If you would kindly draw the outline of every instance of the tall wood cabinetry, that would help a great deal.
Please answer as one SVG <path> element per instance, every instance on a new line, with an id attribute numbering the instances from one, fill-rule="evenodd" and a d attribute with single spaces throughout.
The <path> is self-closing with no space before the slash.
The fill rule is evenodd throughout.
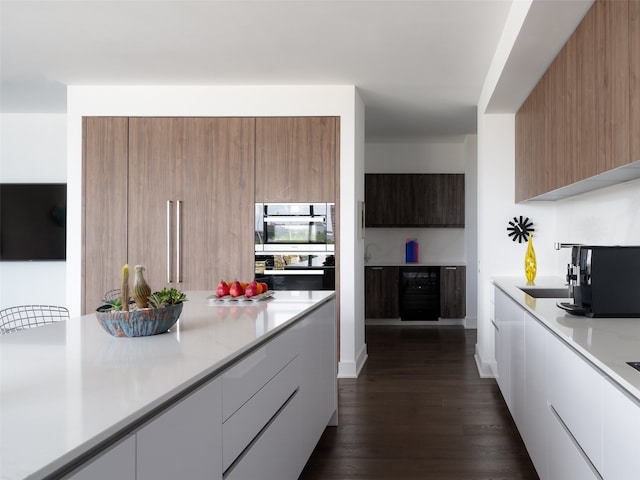
<path id="1" fill-rule="evenodd" d="M 640 159 L 640 79 L 639 0 L 596 1 L 583 19 L 516 115 L 516 201 L 524 201 L 627 164 Z"/>
<path id="2" fill-rule="evenodd" d="M 83 225 L 82 248 L 82 312 L 87 313 L 98 307 L 106 291 L 121 286 L 120 268 L 128 261 L 127 251 L 128 167 L 128 119 L 120 117 L 88 117 L 83 119 Z"/>
<path id="3" fill-rule="evenodd" d="M 119 269 L 124 262 L 146 265 L 146 278 L 154 290 L 171 286 L 182 289 L 211 289 L 220 278 L 250 278 L 253 273 L 253 257 L 247 253 L 253 250 L 253 235 L 252 231 L 254 194 L 254 118 L 86 118 L 84 169 L 85 180 L 84 311 L 93 311 L 104 292 L 120 285 Z M 118 181 L 104 181 L 112 164 L 118 168 Z M 113 207 L 100 199 L 113 201 Z"/>
<path id="4" fill-rule="evenodd" d="M 256 174 L 255 197 L 257 202 L 335 202 L 337 197 L 336 187 L 339 120 L 335 117 L 269 117 L 256 119 Z"/>

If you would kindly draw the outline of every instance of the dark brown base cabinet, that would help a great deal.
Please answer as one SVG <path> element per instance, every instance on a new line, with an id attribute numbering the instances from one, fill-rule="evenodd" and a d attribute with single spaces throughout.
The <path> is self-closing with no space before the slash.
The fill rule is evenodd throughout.
<path id="1" fill-rule="evenodd" d="M 365 318 L 398 318 L 400 314 L 399 311 L 399 267 L 395 266 L 365 267 Z"/>
<path id="2" fill-rule="evenodd" d="M 464 318 L 466 314 L 466 267 L 462 266 L 447 266 L 441 267 L 440 274 L 440 296 L 441 318 Z"/>
<path id="3" fill-rule="evenodd" d="M 465 197 L 464 174 L 365 174 L 365 223 L 367 227 L 465 227 Z"/>
<path id="4" fill-rule="evenodd" d="M 401 278 L 400 274 L 401 266 L 370 266 L 365 268 L 365 318 L 373 318 L 396 319 L 400 317 L 400 302 Z M 440 319 L 455 319 L 464 318 L 466 314 L 466 266 L 442 266 L 440 270 Z"/>

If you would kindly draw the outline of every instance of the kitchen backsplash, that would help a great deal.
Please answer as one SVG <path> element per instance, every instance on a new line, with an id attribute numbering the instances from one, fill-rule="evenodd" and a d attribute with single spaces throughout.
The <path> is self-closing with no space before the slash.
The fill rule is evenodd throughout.
<path id="1" fill-rule="evenodd" d="M 417 239 L 419 246 L 419 263 L 426 263 L 430 262 L 439 263 L 452 263 L 465 264 L 465 230 L 460 228 L 370 228 L 365 231 L 365 252 L 370 258 L 368 263 L 405 263 L 405 244 L 408 238 Z"/>
<path id="2" fill-rule="evenodd" d="M 558 242 L 583 243 L 601 245 L 640 245 L 640 179 L 605 188 L 556 202 L 557 206 L 557 222 Z"/>

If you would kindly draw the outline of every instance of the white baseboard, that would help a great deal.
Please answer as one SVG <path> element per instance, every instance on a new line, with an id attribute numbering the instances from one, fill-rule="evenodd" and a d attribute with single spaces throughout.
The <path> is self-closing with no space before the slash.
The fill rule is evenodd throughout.
<path id="1" fill-rule="evenodd" d="M 495 378 L 494 372 L 495 370 L 495 365 L 490 362 L 483 361 L 476 344 L 476 350 L 474 356 L 474 358 L 479 375 L 482 378 Z"/>
<path id="2" fill-rule="evenodd" d="M 358 377 L 368 358 L 367 352 L 366 343 L 365 343 L 360 350 L 354 362 L 345 362 L 341 361 L 338 365 L 338 371 L 337 378 L 356 378 Z"/>

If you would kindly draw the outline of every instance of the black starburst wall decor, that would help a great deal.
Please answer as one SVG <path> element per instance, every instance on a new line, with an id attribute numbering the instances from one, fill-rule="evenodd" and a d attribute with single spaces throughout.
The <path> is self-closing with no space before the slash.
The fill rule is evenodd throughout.
<path id="1" fill-rule="evenodd" d="M 535 230 L 533 227 L 533 222 L 527 217 L 520 216 L 518 217 L 513 217 L 513 220 L 509 221 L 509 226 L 507 227 L 508 235 L 515 243 L 516 239 L 520 244 L 524 241 L 528 241 L 529 235 Z"/>

